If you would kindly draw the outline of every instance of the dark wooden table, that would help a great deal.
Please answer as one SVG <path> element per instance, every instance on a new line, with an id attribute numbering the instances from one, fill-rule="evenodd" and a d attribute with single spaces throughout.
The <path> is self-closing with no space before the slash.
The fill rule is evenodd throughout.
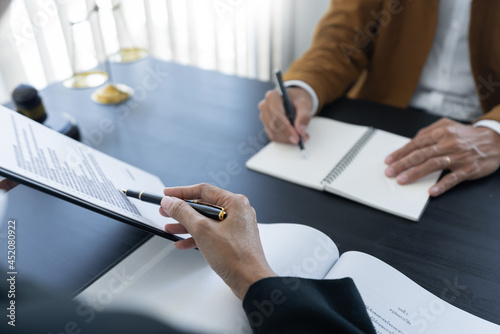
<path id="1" fill-rule="evenodd" d="M 272 84 L 225 75 L 148 58 L 132 64 L 114 64 L 112 70 L 116 81 L 127 84 L 135 89 L 135 98 L 119 106 L 100 106 L 90 100 L 91 90 L 69 90 L 56 83 L 40 93 L 49 113 L 70 113 L 79 121 L 84 143 L 159 176 L 166 185 L 183 185 L 208 182 L 249 197 L 261 223 L 292 222 L 310 225 L 329 235 L 342 251 L 357 250 L 368 253 L 392 265 L 429 291 L 462 309 L 500 325 L 500 173 L 472 182 L 462 184 L 443 196 L 431 200 L 420 222 L 416 223 L 379 211 L 325 192 L 320 192 L 247 170 L 243 164 L 268 141 L 259 120 L 257 104 Z M 8 217 L 17 219 L 17 265 L 20 278 L 31 279 L 48 288 L 65 289 L 66 293 L 74 294 L 98 277 L 114 264 L 150 237 L 148 233 L 20 185 L 10 193 Z M 341 100 L 325 108 L 323 115 L 343 121 L 372 126 L 411 137 L 421 128 L 435 121 L 435 117 L 413 110 L 403 110 L 362 101 Z M 1 234 L 3 246 L 5 242 L 5 229 Z"/>

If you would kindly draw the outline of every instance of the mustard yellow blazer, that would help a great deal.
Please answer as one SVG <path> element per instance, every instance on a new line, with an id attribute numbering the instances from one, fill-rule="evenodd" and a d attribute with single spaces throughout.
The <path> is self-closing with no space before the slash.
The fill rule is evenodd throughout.
<path id="1" fill-rule="evenodd" d="M 330 7 L 319 23 L 310 49 L 299 59 L 295 61 L 285 75 L 286 80 L 301 80 L 306 82 L 316 91 L 320 103 L 320 107 L 346 94 L 350 97 L 406 108 L 418 84 L 422 70 L 429 54 L 437 25 L 439 0 L 332 0 Z M 484 115 L 481 119 L 491 119 L 500 121 L 500 0 L 472 0 L 471 21 L 469 29 L 469 44 L 472 70 Z"/>

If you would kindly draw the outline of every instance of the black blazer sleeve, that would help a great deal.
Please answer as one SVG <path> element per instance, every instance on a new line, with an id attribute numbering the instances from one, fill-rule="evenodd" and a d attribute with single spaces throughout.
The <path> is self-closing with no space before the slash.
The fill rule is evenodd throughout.
<path id="1" fill-rule="evenodd" d="M 243 305 L 254 333 L 375 333 L 364 303 L 352 279 L 348 278 L 336 280 L 315 280 L 285 277 L 274 277 L 261 280 L 252 285 L 244 298 Z"/>

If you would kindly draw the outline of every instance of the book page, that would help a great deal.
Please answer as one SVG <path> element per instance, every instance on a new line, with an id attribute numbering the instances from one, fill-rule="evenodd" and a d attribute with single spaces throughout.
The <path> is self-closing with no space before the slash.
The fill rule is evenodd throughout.
<path id="1" fill-rule="evenodd" d="M 378 334 L 387 334 L 391 333 L 406 334 L 418 333 L 439 334 L 445 333 L 464 334 L 477 333 L 486 334 L 500 333 L 500 326 L 487 321 L 461 310 L 432 294 L 389 265 L 367 254 L 351 251 L 343 254 L 325 279 L 332 279 L 348 277 L 353 279 L 365 303 L 369 315 Z"/>
<path id="2" fill-rule="evenodd" d="M 131 189 L 161 194 L 164 188 L 163 184 L 159 178 L 144 171 L 104 154 L 81 143 L 65 136 L 4 107 L 0 107 L 0 151 L 2 155 L 0 162 L 0 169 L 18 176 L 29 179 L 31 183 L 52 189 L 69 197 L 118 214 L 163 230 L 165 222 L 159 215 L 157 206 L 135 200 L 129 200 L 119 189 Z"/>
<path id="3" fill-rule="evenodd" d="M 385 170 L 388 166 L 383 162 L 387 156 L 408 143 L 411 139 L 377 129 L 375 133 L 347 168 L 331 183 L 325 187 L 328 191 L 393 214 L 412 220 L 418 221 L 427 204 L 429 198 L 428 191 L 437 181 L 442 171 L 435 172 L 409 185 L 399 185 L 395 178 L 389 178 L 385 176 Z"/>
<path id="4" fill-rule="evenodd" d="M 344 155 L 348 152 L 351 147 L 362 135 L 366 129 L 366 127 L 344 123 L 321 117 L 315 117 L 311 120 L 308 131 L 311 135 L 310 140 L 304 145 L 308 154 L 308 159 L 304 159 L 298 146 L 289 144 L 284 144 L 272 142 L 267 145 L 247 162 L 246 166 L 250 169 L 305 186 L 323 191 L 324 187 L 321 183 L 331 170 Z"/>
<path id="5" fill-rule="evenodd" d="M 124 311 L 143 314 L 152 317 L 188 332 L 219 333 L 252 333 L 251 329 L 242 306 L 242 301 L 238 299 L 218 276 L 212 271 L 199 251 L 195 250 L 179 251 L 169 241 L 158 237 L 154 237 L 147 242 L 91 285 L 76 298 L 82 304 L 80 309 L 98 311 Z M 323 278 L 338 258 L 338 250 L 334 243 L 324 234 L 310 227 L 294 224 L 260 224 L 259 229 L 265 253 L 269 263 L 277 274 L 305 277 L 318 279 Z"/>

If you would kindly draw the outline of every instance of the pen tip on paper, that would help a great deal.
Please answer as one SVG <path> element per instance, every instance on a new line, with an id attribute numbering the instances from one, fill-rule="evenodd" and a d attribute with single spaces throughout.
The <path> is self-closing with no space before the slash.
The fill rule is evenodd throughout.
<path id="1" fill-rule="evenodd" d="M 125 194 L 127 194 L 127 190 L 123 189 L 120 190 Z"/>
<path id="2" fill-rule="evenodd" d="M 306 150 L 301 136 L 299 136 L 299 147 L 302 153 L 303 158 L 307 160 L 308 159 L 308 155 Z"/>
<path id="3" fill-rule="evenodd" d="M 303 158 L 306 160 L 308 159 L 308 154 L 306 150 L 304 149 L 302 150 L 301 150 Z"/>

